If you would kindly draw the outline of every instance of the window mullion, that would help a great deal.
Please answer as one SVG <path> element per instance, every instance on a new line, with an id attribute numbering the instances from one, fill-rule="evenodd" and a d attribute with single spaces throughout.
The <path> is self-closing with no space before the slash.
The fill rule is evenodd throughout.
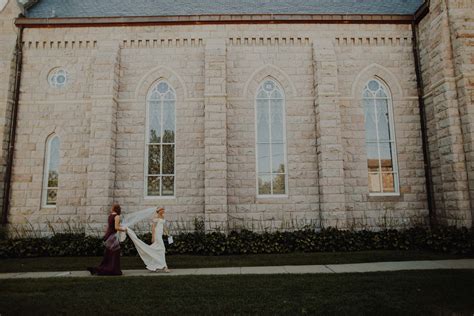
<path id="1" fill-rule="evenodd" d="M 379 171 L 378 169 L 379 175 L 379 180 L 381 188 L 381 189 L 380 193 L 384 191 L 382 179 L 382 166 L 380 148 L 380 144 L 378 115 L 378 111 L 376 99 L 375 98 L 373 99 L 374 107 L 375 122 L 376 128 L 376 135 L 377 145 L 378 161 Z"/>
<path id="2" fill-rule="evenodd" d="M 268 121 L 269 129 L 269 140 L 270 144 L 269 148 L 270 160 L 270 171 L 271 189 L 271 193 L 273 196 L 273 155 L 272 132 L 272 119 L 271 114 L 272 116 L 271 105 L 271 101 L 272 100 L 268 99 L 268 113 L 269 117 Z"/>
<path id="3" fill-rule="evenodd" d="M 162 178 L 163 170 L 163 106 L 164 108 L 163 96 L 161 96 L 160 103 L 160 169 L 159 184 L 159 195 L 162 196 L 163 176 Z"/>

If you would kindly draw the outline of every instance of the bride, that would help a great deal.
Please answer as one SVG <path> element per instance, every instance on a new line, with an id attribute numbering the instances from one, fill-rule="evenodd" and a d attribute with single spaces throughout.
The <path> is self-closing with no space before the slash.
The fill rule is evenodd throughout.
<path id="1" fill-rule="evenodd" d="M 155 210 L 153 218 L 152 233 L 152 244 L 148 245 L 138 238 L 133 230 L 127 227 L 127 233 L 134 244 L 141 258 L 145 264 L 147 269 L 158 273 L 159 271 L 169 273 L 170 271 L 167 266 L 165 258 L 165 246 L 162 237 L 164 231 L 168 235 L 167 229 L 164 227 L 165 221 L 164 216 L 165 212 L 164 208 L 160 207 Z"/>

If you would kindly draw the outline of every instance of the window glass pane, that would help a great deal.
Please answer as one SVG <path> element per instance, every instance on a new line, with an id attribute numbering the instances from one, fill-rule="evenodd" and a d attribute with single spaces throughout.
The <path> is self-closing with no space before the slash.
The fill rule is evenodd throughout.
<path id="1" fill-rule="evenodd" d="M 272 100 L 271 103 L 271 129 L 272 143 L 282 143 L 283 141 L 283 133 L 284 135 L 283 126 L 283 100 Z"/>
<path id="2" fill-rule="evenodd" d="M 258 182 L 259 186 L 258 193 L 262 195 L 266 195 L 271 194 L 271 175 L 259 175 Z"/>
<path id="3" fill-rule="evenodd" d="M 272 172 L 275 173 L 285 173 L 284 149 L 284 144 L 273 144 L 272 147 Z"/>
<path id="4" fill-rule="evenodd" d="M 366 143 L 369 177 L 369 188 L 370 192 L 379 193 L 385 192 L 390 193 L 397 192 L 398 188 L 398 178 L 397 167 L 394 162 L 395 148 L 395 136 L 393 133 L 393 128 L 390 124 L 390 100 L 388 90 L 376 79 L 369 81 L 363 93 L 363 103 L 365 115 Z"/>
<path id="5" fill-rule="evenodd" d="M 380 173 L 369 173 L 368 179 L 369 181 L 369 191 L 374 193 L 378 193 L 382 192 L 380 180 Z"/>
<path id="6" fill-rule="evenodd" d="M 175 125 L 175 114 L 174 101 L 165 101 L 163 104 L 163 143 L 174 143 Z"/>
<path id="7" fill-rule="evenodd" d="M 273 194 L 284 194 L 286 193 L 285 188 L 285 174 L 274 174 L 273 177 Z"/>
<path id="8" fill-rule="evenodd" d="M 382 173 L 383 191 L 386 192 L 395 192 L 395 180 L 394 173 Z"/>
<path id="9" fill-rule="evenodd" d="M 373 95 L 367 88 L 365 91 L 364 89 L 363 98 L 372 98 L 373 96 Z"/>
<path id="10" fill-rule="evenodd" d="M 374 100 L 370 99 L 365 99 L 363 100 L 365 115 L 365 122 L 366 140 L 369 141 L 375 141 L 377 140 L 376 119 L 375 111 Z"/>
<path id="11" fill-rule="evenodd" d="M 391 139 L 389 121 L 388 104 L 387 100 L 379 99 L 376 100 L 377 108 L 377 119 L 378 129 L 379 141 L 387 141 Z"/>
<path id="12" fill-rule="evenodd" d="M 154 90 L 149 96 L 148 100 L 152 100 L 156 101 L 160 100 L 160 95 L 157 90 Z"/>
<path id="13" fill-rule="evenodd" d="M 174 145 L 164 145 L 162 146 L 163 152 L 163 161 L 162 159 L 163 167 L 163 171 L 162 169 L 163 174 L 174 174 Z"/>
<path id="14" fill-rule="evenodd" d="M 161 141 L 161 102 L 157 101 L 153 101 L 149 102 L 149 142 L 152 143 L 160 143 Z"/>
<path id="15" fill-rule="evenodd" d="M 51 140 L 50 144 L 50 148 L 49 167 L 49 171 L 58 171 L 59 167 L 60 149 L 59 151 L 60 144 L 59 137 L 55 137 Z"/>
<path id="16" fill-rule="evenodd" d="M 147 192 L 148 196 L 159 196 L 160 194 L 160 177 L 158 176 L 149 176 L 148 179 Z"/>
<path id="17" fill-rule="evenodd" d="M 161 146 L 159 145 L 151 145 L 147 148 L 149 148 L 148 153 L 148 174 L 152 174 L 156 175 L 160 174 L 160 152 Z"/>
<path id="18" fill-rule="evenodd" d="M 58 172 L 54 170 L 50 170 L 48 174 L 48 187 L 58 187 Z"/>
<path id="19" fill-rule="evenodd" d="M 270 137 L 269 133 L 270 131 L 269 122 L 269 111 L 268 100 L 258 100 L 257 103 L 257 139 L 259 143 L 265 142 L 269 142 L 270 141 Z"/>
<path id="20" fill-rule="evenodd" d="M 173 196 L 174 194 L 174 177 L 169 176 L 166 176 L 162 177 L 162 195 L 165 196 Z"/>
<path id="21" fill-rule="evenodd" d="M 47 200 L 46 204 L 49 205 L 56 205 L 57 197 L 57 189 L 48 189 L 47 192 Z"/>
<path id="22" fill-rule="evenodd" d="M 266 80 L 261 86 L 257 96 L 256 113 L 257 111 L 257 159 L 258 181 L 258 193 L 262 195 L 281 194 L 285 194 L 286 190 L 285 179 L 286 179 L 285 150 L 285 135 L 284 127 L 285 113 L 283 93 L 276 83 L 271 80 Z"/>
<path id="23" fill-rule="evenodd" d="M 268 97 L 268 95 L 262 88 L 257 95 L 257 99 L 267 99 Z"/>
<path id="24" fill-rule="evenodd" d="M 377 143 L 366 143 L 368 165 L 368 167 L 369 172 L 378 172 L 379 170 L 379 163 L 378 148 Z"/>
<path id="25" fill-rule="evenodd" d="M 381 88 L 377 91 L 376 96 L 378 98 L 387 98 L 387 96 L 382 86 L 379 87 Z"/>
<path id="26" fill-rule="evenodd" d="M 175 98 L 175 93 L 171 90 L 169 90 L 164 96 L 164 100 L 175 100 L 176 96 Z"/>
<path id="27" fill-rule="evenodd" d="M 274 90 L 271 95 L 270 98 L 275 99 L 282 99 L 283 97 L 280 91 L 278 90 Z"/>
<path id="28" fill-rule="evenodd" d="M 258 153 L 258 171 L 262 173 L 270 173 L 270 144 L 258 144 L 258 149 L 257 147 Z"/>
<path id="29" fill-rule="evenodd" d="M 393 161 L 392 148 L 392 144 L 388 143 L 379 143 L 380 156 L 381 162 L 382 171 L 393 171 Z"/>
<path id="30" fill-rule="evenodd" d="M 175 110 L 176 94 L 166 81 L 161 81 L 154 86 L 148 98 L 149 115 L 148 122 L 148 142 L 151 144 L 148 148 L 148 167 L 147 186 L 147 195 L 151 196 L 174 195 L 175 149 L 176 125 Z"/>

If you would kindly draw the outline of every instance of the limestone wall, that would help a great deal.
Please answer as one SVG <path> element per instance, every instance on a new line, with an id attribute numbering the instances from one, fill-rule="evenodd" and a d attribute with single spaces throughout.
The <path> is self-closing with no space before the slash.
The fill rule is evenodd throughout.
<path id="1" fill-rule="evenodd" d="M 426 219 L 427 213 L 414 65 L 411 50 L 411 30 L 409 25 L 255 25 L 156 26 L 142 27 L 25 29 L 25 56 L 12 196 L 11 224 L 75 222 L 85 225 L 89 232 L 102 230 L 111 201 L 120 202 L 125 213 L 156 205 L 167 206 L 169 218 L 176 224 L 191 225 L 195 216 L 203 216 L 208 228 L 223 229 L 245 227 L 257 230 L 301 227 L 308 224 L 344 227 L 374 227 L 407 225 Z M 360 97 L 364 84 L 375 75 L 389 86 L 393 98 L 401 193 L 398 197 L 369 197 L 364 136 L 364 120 Z M 260 83 L 269 76 L 281 85 L 285 92 L 288 184 L 288 196 L 274 198 L 257 198 L 255 139 L 255 95 Z M 144 173 L 146 95 L 151 85 L 159 79 L 166 79 L 176 91 L 176 198 L 145 198 L 144 193 Z M 54 132 L 61 136 L 61 160 L 57 208 L 41 209 L 41 194 L 46 137 Z M 52 89 L 47 82 L 48 74 L 54 67 L 64 67 L 70 74 L 70 82 L 64 89 Z"/>
<path id="2" fill-rule="evenodd" d="M 472 146 L 473 133 L 472 126 L 474 119 L 472 111 L 473 93 L 473 57 L 472 40 L 474 32 L 473 26 L 474 4 L 472 0 L 463 1 L 442 0 L 444 1 L 431 1 L 430 13 L 421 21 L 418 32 L 420 39 L 420 46 L 423 78 L 424 84 L 424 96 L 428 120 L 429 145 L 433 167 L 433 176 L 437 216 L 440 223 L 449 225 L 468 226 L 472 225 L 473 198 L 474 182 Z"/>
<path id="3" fill-rule="evenodd" d="M 9 134 L 11 123 L 13 88 L 14 83 L 13 78 L 15 71 L 16 57 L 14 51 L 17 39 L 18 30 L 14 26 L 14 20 L 21 11 L 14 1 L 8 1 L 0 12 L 0 72 L 1 76 L 0 81 L 0 165 L 0 174 L 4 177 L 6 169 L 9 141 Z M 3 203 L 4 185 L 3 179 L 0 183 L 0 216 L 3 211 L 2 207 Z"/>

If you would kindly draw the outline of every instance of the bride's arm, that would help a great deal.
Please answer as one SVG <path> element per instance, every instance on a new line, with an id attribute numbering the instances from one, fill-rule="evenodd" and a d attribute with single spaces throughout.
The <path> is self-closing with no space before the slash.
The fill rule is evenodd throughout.
<path id="1" fill-rule="evenodd" d="M 156 224 L 157 223 L 153 222 L 152 227 L 152 243 L 154 243 L 155 239 L 155 228 Z"/>

